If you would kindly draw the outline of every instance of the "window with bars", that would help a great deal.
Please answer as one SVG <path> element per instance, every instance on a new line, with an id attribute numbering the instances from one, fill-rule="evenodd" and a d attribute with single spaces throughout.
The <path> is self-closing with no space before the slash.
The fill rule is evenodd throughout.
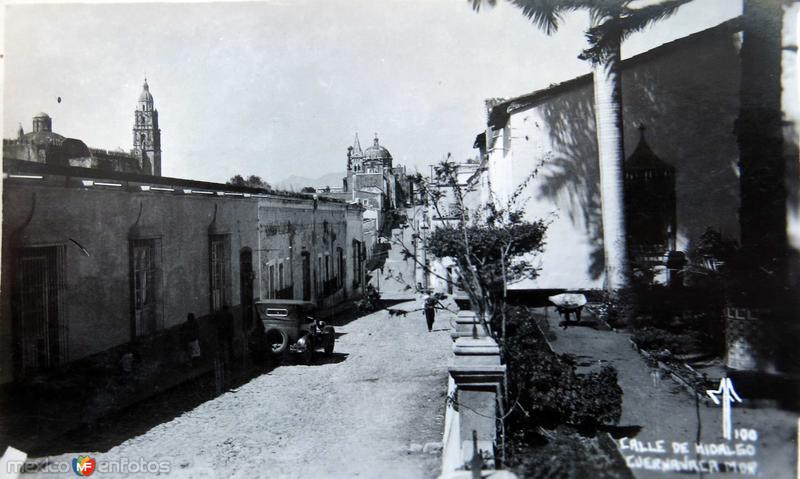
<path id="1" fill-rule="evenodd" d="M 224 305 L 230 305 L 230 239 L 229 235 L 211 235 L 209 239 L 210 294 L 211 312 L 221 311 Z"/>
<path id="2" fill-rule="evenodd" d="M 130 258 L 132 301 L 132 335 L 136 337 L 151 334 L 161 328 L 159 309 L 160 290 L 159 279 L 159 270 L 160 262 L 157 239 L 139 239 L 130 241 Z"/>
<path id="3" fill-rule="evenodd" d="M 64 264 L 65 246 L 51 246 L 49 247 L 30 247 L 20 249 L 17 255 L 16 290 L 16 300 L 14 304 L 14 314 L 17 324 L 15 341 L 19 351 L 20 369 L 23 375 L 52 368 L 66 359 L 67 340 L 65 326 L 63 320 L 64 309 L 63 304 L 65 286 L 64 279 Z"/>

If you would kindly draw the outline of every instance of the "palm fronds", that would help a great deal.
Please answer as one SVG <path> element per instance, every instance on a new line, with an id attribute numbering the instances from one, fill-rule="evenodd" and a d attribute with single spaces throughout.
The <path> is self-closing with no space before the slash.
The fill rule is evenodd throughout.
<path id="1" fill-rule="evenodd" d="M 667 18 L 675 13 L 679 7 L 692 0 L 666 0 L 661 2 L 637 8 L 631 8 L 626 5 L 622 5 L 618 12 L 595 20 L 595 25 L 586 32 L 586 37 L 590 47 L 581 53 L 580 58 L 596 63 L 600 63 L 626 39 L 632 34 L 643 30 L 653 24 Z M 604 13 L 595 11 L 599 15 Z"/>
<path id="2" fill-rule="evenodd" d="M 597 64 L 603 62 L 611 52 L 615 51 L 621 42 L 634 33 L 642 30 L 654 23 L 671 16 L 682 5 L 692 0 L 666 0 L 636 8 L 631 8 L 632 0 L 506 0 L 511 4 L 519 8 L 525 16 L 546 34 L 551 35 L 557 32 L 564 14 L 579 10 L 588 10 L 593 26 L 585 33 L 590 47 L 583 51 L 579 57 Z M 469 0 L 476 12 L 484 5 L 494 7 L 498 0 Z"/>

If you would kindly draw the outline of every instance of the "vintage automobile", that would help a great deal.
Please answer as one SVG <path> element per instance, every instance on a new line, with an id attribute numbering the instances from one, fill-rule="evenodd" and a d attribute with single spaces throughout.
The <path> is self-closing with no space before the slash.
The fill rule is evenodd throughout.
<path id="1" fill-rule="evenodd" d="M 275 300 L 256 301 L 255 308 L 258 319 L 256 329 L 251 337 L 251 349 L 259 353 L 276 356 L 297 353 L 301 354 L 304 362 L 308 364 L 312 361 L 314 352 L 319 349 L 323 350 L 326 355 L 332 355 L 336 338 L 334 328 L 323 321 L 315 320 L 314 313 L 315 306 L 313 302 L 297 300 Z"/>

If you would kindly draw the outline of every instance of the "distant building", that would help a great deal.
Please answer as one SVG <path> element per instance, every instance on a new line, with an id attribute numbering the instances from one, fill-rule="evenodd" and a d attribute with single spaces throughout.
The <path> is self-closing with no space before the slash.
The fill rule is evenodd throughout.
<path id="1" fill-rule="evenodd" d="M 435 258 L 426 254 L 428 238 L 432 231 L 439 228 L 456 225 L 461 218 L 459 216 L 462 210 L 468 214 L 476 211 L 487 202 L 488 187 L 485 161 L 481 162 L 475 158 L 460 162 L 453 162 L 454 176 L 461 194 L 461 206 L 456 194 L 457 190 L 452 184 L 438 182 L 432 166 L 428 186 L 437 193 L 436 205 L 429 201 L 427 206 L 422 207 L 421 219 L 411 218 L 412 225 L 419 236 L 415 241 L 415 247 L 421 243 L 422 257 L 417 263 L 416 280 L 424 289 L 464 297 L 465 293 L 461 290 L 457 264 L 452 258 Z"/>
<path id="2" fill-rule="evenodd" d="M 149 86 L 145 78 L 135 113 L 135 120 L 133 130 L 133 147 L 132 154 L 137 160 L 143 173 L 159 176 L 161 175 L 161 133 L 158 121 L 158 112 L 154 107 L 153 97 L 149 90 Z"/>
<path id="3" fill-rule="evenodd" d="M 383 220 L 386 213 L 391 210 L 404 207 L 413 197 L 413 184 L 407 176 L 405 166 L 393 166 L 393 157 L 387 148 L 381 145 L 376 134 L 372 146 L 362 150 L 359 138 L 356 132 L 354 144 L 347 149 L 347 176 L 342 179 L 342 188 L 330 187 L 319 190 L 320 194 L 350 202 L 357 202 L 366 208 L 365 219 L 373 219 L 377 222 L 379 230 L 383 225 Z"/>
<path id="4" fill-rule="evenodd" d="M 145 80 L 137 105 L 133 129 L 133 149 L 129 152 L 90 148 L 80 139 L 67 138 L 52 131 L 52 118 L 44 112 L 35 115 L 32 122 L 32 132 L 24 133 L 22 125 L 19 126 L 16 139 L 3 139 L 3 160 L 27 161 L 59 166 L 71 166 L 123 172 L 161 176 L 161 152 L 160 131 L 158 123 L 158 112 L 154 107 L 153 97 Z"/>

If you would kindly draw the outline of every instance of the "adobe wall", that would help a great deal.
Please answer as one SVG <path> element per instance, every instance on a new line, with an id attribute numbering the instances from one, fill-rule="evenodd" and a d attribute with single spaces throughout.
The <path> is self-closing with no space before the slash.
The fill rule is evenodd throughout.
<path id="1" fill-rule="evenodd" d="M 67 361 L 73 361 L 131 341 L 131 298 L 129 238 L 133 231 L 138 237 L 157 238 L 161 260 L 158 275 L 162 285 L 159 303 L 163 329 L 183 323 L 189 311 L 200 317 L 210 313 L 209 228 L 230 238 L 230 304 L 235 307 L 240 304 L 239 252 L 244 248 L 252 249 L 256 280 L 253 297 L 266 297 L 264 266 L 278 258 L 292 257 L 296 276 L 301 270 L 299 251 L 306 247 L 323 254 L 321 233 L 315 241 L 315 231 L 321 231 L 326 220 L 337 237 L 332 246 L 342 245 L 344 254 L 349 254 L 351 241 L 361 235 L 360 208 L 332 202 L 320 202 L 316 209 L 311 199 L 183 194 L 177 192 L 131 191 L 121 187 L 81 187 L 79 180 L 45 176 L 43 180 L 27 179 L 4 180 L 4 204 L 2 258 L 2 296 L 0 300 L 0 384 L 14 379 L 11 297 L 16 246 L 64 245 L 65 271 L 64 309 L 58 313 L 66 327 L 68 346 Z M 281 229 L 291 222 L 300 229 L 290 250 L 287 236 Z M 348 295 L 352 295 L 352 265 L 349 258 L 344 283 Z M 295 276 L 295 298 L 302 298 L 302 279 Z M 345 293 L 341 292 L 327 302 L 344 299 Z"/>

